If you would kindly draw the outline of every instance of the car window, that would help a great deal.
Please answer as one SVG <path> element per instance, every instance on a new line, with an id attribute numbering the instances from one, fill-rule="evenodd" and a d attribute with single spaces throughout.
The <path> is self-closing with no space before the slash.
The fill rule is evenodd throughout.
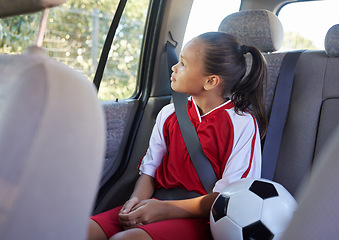
<path id="1" fill-rule="evenodd" d="M 202 0 L 194 0 L 188 22 L 185 34 L 183 46 L 189 41 L 196 36 L 205 32 L 214 31 L 218 31 L 219 25 L 224 18 L 228 15 L 235 12 L 239 11 L 240 7 L 240 0 L 208 0 L 210 1 Z"/>
<path id="2" fill-rule="evenodd" d="M 83 73 L 91 81 L 93 80 L 103 44 L 118 4 L 120 0 L 112 0 L 84 1 L 70 0 L 62 6 L 50 9 L 46 34 L 43 47 L 46 49 L 49 56 L 64 63 L 73 68 Z M 148 7 L 149 0 L 134 0 L 127 2 L 126 6 L 117 30 L 115 39 L 112 46 L 99 91 L 99 99 L 105 100 L 126 98 L 131 97 L 136 87 L 139 57 Z M 40 19 L 41 13 L 30 14 L 2 19 L 0 21 L 0 53 L 9 53 L 17 54 L 21 53 L 29 46 L 34 44 Z"/>
<path id="3" fill-rule="evenodd" d="M 291 3 L 283 6 L 278 15 L 279 18 L 282 23 L 284 30 L 284 39 L 281 51 L 284 51 L 300 49 L 319 50 L 324 49 L 324 40 L 327 32 L 330 27 L 336 24 L 339 24 L 339 17 L 337 10 L 339 6 L 339 2 L 336 0 L 326 0 L 322 1 L 308 1 L 296 3 Z"/>

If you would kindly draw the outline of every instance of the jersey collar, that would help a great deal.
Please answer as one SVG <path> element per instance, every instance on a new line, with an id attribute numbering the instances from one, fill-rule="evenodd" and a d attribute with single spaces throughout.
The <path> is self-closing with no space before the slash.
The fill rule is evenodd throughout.
<path id="1" fill-rule="evenodd" d="M 233 107 L 231 100 L 229 100 L 218 106 L 213 109 L 207 113 L 203 115 L 200 115 L 200 113 L 196 104 L 193 97 L 191 95 L 188 100 L 187 107 L 188 112 L 190 116 L 194 121 L 201 123 L 203 118 L 209 115 L 212 115 L 216 110 L 221 109 L 229 109 Z"/>

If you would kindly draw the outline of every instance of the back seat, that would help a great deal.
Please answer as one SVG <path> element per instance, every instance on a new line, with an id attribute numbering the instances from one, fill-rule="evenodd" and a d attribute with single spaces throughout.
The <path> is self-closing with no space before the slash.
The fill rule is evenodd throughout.
<path id="1" fill-rule="evenodd" d="M 326 37 L 325 46 L 326 51 L 306 51 L 302 53 L 298 61 L 295 74 L 289 109 L 280 147 L 274 178 L 273 180 L 282 184 L 294 195 L 296 194 L 299 186 L 305 176 L 312 168 L 316 156 L 325 145 L 327 140 L 338 124 L 339 120 L 339 58 L 339 47 L 338 43 L 339 33 L 339 25 L 335 25 L 329 31 Z M 287 52 L 275 52 L 279 49 L 282 42 L 283 32 L 281 24 L 278 18 L 272 13 L 266 10 L 251 10 L 247 11 L 241 11 L 230 15 L 225 18 L 220 25 L 219 30 L 225 32 L 232 34 L 238 37 L 241 43 L 258 47 L 263 53 L 268 65 L 268 79 L 265 106 L 269 117 L 271 110 L 275 90 L 282 60 Z"/>

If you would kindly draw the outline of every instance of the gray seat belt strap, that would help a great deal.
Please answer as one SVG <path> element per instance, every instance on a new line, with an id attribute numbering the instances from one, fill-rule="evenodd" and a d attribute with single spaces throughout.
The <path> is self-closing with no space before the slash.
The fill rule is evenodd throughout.
<path id="1" fill-rule="evenodd" d="M 216 175 L 211 164 L 209 160 L 204 153 L 202 149 L 201 144 L 196 131 L 188 115 L 187 110 L 187 95 L 173 91 L 172 90 L 172 95 L 176 113 L 177 118 L 182 135 L 187 149 L 192 162 L 203 186 L 207 193 L 212 193 L 213 188 L 217 179 Z M 167 42 L 166 48 L 167 52 L 168 60 L 168 66 L 169 74 L 172 72 L 171 69 L 172 66 L 178 62 L 174 47 L 171 43 Z"/>
<path id="2" fill-rule="evenodd" d="M 262 177 L 273 181 L 277 161 L 279 153 L 282 136 L 288 112 L 293 83 L 296 67 L 299 57 L 304 50 L 287 53 L 284 58 L 281 65 L 281 69 L 279 75 L 273 103 L 268 127 L 263 150 L 262 159 Z"/>

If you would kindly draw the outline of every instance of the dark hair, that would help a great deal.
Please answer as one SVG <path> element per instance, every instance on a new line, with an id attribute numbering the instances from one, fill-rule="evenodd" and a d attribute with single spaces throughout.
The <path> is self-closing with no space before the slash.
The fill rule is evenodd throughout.
<path id="1" fill-rule="evenodd" d="M 223 80 L 224 94 L 224 98 L 230 98 L 234 104 L 236 113 L 244 112 L 247 109 L 252 112 L 257 120 L 262 139 L 265 135 L 267 130 L 267 118 L 263 98 L 263 85 L 267 78 L 267 71 L 266 62 L 263 56 L 259 50 L 252 46 L 239 45 L 235 37 L 229 34 L 218 32 L 209 32 L 198 36 L 196 40 L 201 40 L 205 46 L 204 59 L 205 73 L 208 75 L 217 75 Z M 246 75 L 247 66 L 245 56 L 246 52 L 252 54 L 252 65 L 248 74 Z"/>

